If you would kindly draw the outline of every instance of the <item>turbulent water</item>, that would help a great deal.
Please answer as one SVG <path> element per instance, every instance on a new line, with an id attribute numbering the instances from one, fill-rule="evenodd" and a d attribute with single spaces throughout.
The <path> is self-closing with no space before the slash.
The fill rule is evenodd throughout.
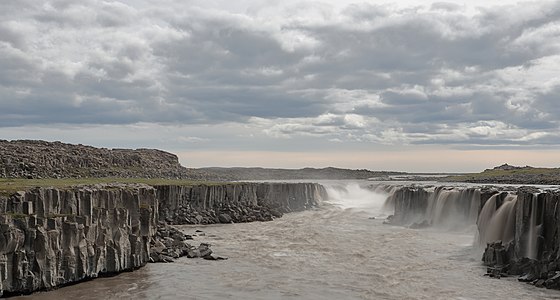
<path id="1" fill-rule="evenodd" d="M 303 212 L 289 214 L 272 222 L 206 226 L 202 227 L 188 226 L 180 227 L 187 233 L 192 233 L 197 229 L 204 230 L 205 236 L 197 236 L 195 242 L 210 242 L 216 254 L 229 257 L 227 261 L 209 261 L 183 258 L 169 264 L 151 264 L 139 270 L 109 278 L 102 278 L 49 292 L 35 294 L 20 299 L 291 299 L 560 299 L 560 292 L 536 288 L 512 279 L 490 279 L 482 275 L 486 272 L 480 261 L 481 253 L 473 248 L 474 230 L 412 229 L 382 224 L 388 213 L 382 209 L 387 195 L 382 190 L 374 191 L 363 188 L 357 183 L 330 184 L 326 186 L 331 199 L 319 208 Z"/>

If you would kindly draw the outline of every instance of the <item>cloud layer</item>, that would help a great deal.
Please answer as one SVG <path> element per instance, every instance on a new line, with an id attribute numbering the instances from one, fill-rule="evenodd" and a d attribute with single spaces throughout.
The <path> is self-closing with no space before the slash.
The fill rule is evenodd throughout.
<path id="1" fill-rule="evenodd" d="M 200 143 L 209 141 L 203 126 L 224 126 L 239 136 L 258 135 L 269 140 L 299 140 L 308 138 L 334 143 L 365 143 L 377 145 L 405 145 L 409 144 L 476 146 L 560 146 L 560 1 L 543 1 L 477 8 L 451 3 L 400 6 L 360 3 L 347 5 L 311 2 L 276 4 L 265 1 L 240 8 L 181 1 L 51 1 L 5 0 L 0 5 L 0 127 L 53 126 L 85 126 L 155 124 L 159 126 L 190 126 L 201 129 L 198 134 L 177 137 L 177 142 Z"/>

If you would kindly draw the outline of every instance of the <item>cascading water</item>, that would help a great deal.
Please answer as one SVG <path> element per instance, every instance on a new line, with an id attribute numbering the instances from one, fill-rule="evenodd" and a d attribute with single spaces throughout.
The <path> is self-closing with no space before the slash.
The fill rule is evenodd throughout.
<path id="1" fill-rule="evenodd" d="M 494 242 L 499 240 L 505 243 L 509 243 L 514 239 L 515 229 L 515 209 L 517 201 L 517 195 L 506 193 L 499 193 L 492 196 L 487 200 L 480 213 L 477 224 L 478 226 L 478 234 L 477 243 L 479 247 L 484 247 L 489 242 Z M 498 200 L 503 198 L 500 206 Z"/>
<path id="2" fill-rule="evenodd" d="M 526 247 L 525 252 L 527 257 L 531 259 L 537 259 L 537 249 L 538 231 L 537 222 L 538 200 L 538 194 L 534 193 L 531 202 L 531 212 L 530 216 Z"/>
<path id="3" fill-rule="evenodd" d="M 394 223 L 407 226 L 416 227 L 416 228 L 430 226 L 451 230 L 471 230 L 476 221 L 478 214 L 478 208 L 480 204 L 480 191 L 474 188 L 452 187 L 454 188 L 438 187 L 394 187 L 388 190 L 389 194 L 384 205 L 385 208 L 394 210 L 395 214 Z"/>
<path id="4" fill-rule="evenodd" d="M 332 185 L 324 184 L 328 194 L 330 202 L 343 209 L 349 209 L 362 211 L 376 217 L 386 216 L 384 206 L 385 201 L 389 195 L 382 189 L 371 190 L 356 183 L 342 184 Z"/>
<path id="5" fill-rule="evenodd" d="M 480 193 L 478 190 L 468 189 L 452 189 L 436 188 L 433 194 L 429 197 L 428 202 L 427 214 L 426 219 L 434 226 L 442 227 L 450 229 L 456 229 L 461 228 L 466 225 L 473 225 L 475 222 L 477 208 L 480 200 Z"/>

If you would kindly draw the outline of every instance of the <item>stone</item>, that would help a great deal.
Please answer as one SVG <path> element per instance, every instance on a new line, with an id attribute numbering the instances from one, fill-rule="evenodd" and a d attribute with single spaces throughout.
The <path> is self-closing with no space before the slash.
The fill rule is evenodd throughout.
<path id="1" fill-rule="evenodd" d="M 221 215 L 220 213 L 218 217 L 220 222 L 221 223 L 231 223 L 232 221 L 232 219 L 230 215 L 223 213 Z"/>

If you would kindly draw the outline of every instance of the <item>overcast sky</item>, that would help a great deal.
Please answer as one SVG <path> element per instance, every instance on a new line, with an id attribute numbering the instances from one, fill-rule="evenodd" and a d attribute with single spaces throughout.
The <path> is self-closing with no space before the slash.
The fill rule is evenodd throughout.
<path id="1" fill-rule="evenodd" d="M 185 166 L 341 167 L 417 171 L 477 171 L 503 163 L 560 167 L 560 1 L 397 1 L 282 1 L 177 0 L 73 1 L 1 0 L 0 5 L 0 139 L 42 139 L 107 147 L 158 148 L 177 153 Z"/>

